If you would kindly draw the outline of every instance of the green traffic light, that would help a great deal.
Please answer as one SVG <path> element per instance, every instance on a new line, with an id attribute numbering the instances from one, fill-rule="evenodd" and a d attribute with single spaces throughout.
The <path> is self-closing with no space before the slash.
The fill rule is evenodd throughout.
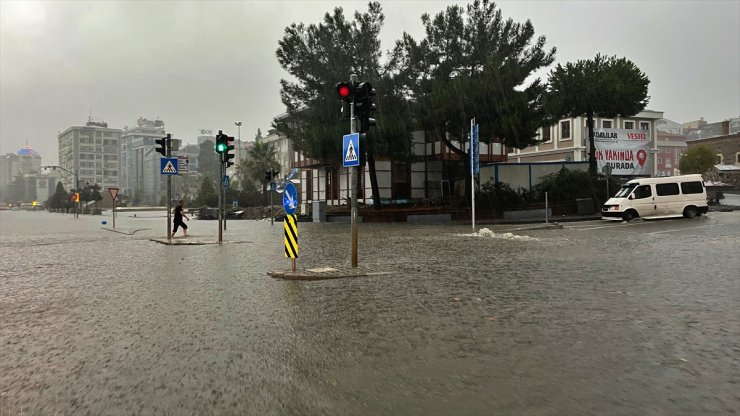
<path id="1" fill-rule="evenodd" d="M 224 152 L 226 148 L 226 145 L 222 144 L 219 144 L 217 147 L 217 151 L 220 152 Z"/>

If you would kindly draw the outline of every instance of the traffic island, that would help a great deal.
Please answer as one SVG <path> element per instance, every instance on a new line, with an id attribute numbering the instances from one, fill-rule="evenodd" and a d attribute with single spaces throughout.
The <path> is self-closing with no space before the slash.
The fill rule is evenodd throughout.
<path id="1" fill-rule="evenodd" d="M 100 227 L 104 230 L 118 233 L 128 235 L 133 235 L 138 232 L 141 231 L 150 230 L 148 229 L 120 229 L 122 228 L 116 229 L 108 227 Z"/>
<path id="2" fill-rule="evenodd" d="M 151 241 L 166 245 L 198 245 L 239 244 L 252 243 L 252 241 L 223 241 L 221 242 L 213 240 L 197 240 L 190 237 L 173 237 L 170 241 L 166 238 L 149 238 L 149 241 Z"/>
<path id="3" fill-rule="evenodd" d="M 390 275 L 390 272 L 381 272 L 365 270 L 356 268 L 336 267 L 320 267 L 322 268 L 300 269 L 293 271 L 289 270 L 285 271 L 271 271 L 266 274 L 274 278 L 288 280 L 321 280 L 356 277 L 363 277 L 385 275 Z"/>
<path id="4" fill-rule="evenodd" d="M 216 244 L 220 243 L 217 241 L 201 241 L 189 239 L 179 238 L 174 238 L 170 240 L 166 238 L 151 238 L 149 240 L 162 244 L 167 245 L 197 245 Z"/>

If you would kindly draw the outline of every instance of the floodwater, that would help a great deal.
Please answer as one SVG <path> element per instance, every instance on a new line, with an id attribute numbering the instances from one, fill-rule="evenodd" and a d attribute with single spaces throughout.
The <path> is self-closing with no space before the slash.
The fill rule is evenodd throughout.
<path id="1" fill-rule="evenodd" d="M 118 214 L 117 228 L 131 235 L 102 230 L 100 221 L 112 218 L 26 212 L 0 212 L 0 415 L 97 414 L 410 415 L 737 415 L 740 399 L 740 212 L 716 213 L 690 220 L 568 223 L 563 230 L 514 231 L 515 226 L 480 226 L 487 229 L 473 235 L 470 225 L 360 225 L 359 266 L 388 275 L 307 282 L 274 280 L 265 272 L 291 268 L 282 253 L 282 224 L 265 221 L 228 221 L 223 245 L 165 246 L 148 240 L 166 232 L 165 218 L 155 213 Z M 350 265 L 349 225 L 299 223 L 299 268 Z M 216 221 L 189 221 L 192 240 L 215 240 Z"/>

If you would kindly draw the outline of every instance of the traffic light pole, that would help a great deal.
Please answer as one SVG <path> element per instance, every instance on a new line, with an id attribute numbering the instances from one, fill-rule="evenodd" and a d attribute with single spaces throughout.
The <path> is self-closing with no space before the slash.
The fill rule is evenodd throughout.
<path id="1" fill-rule="evenodd" d="M 172 237 L 171 214 L 171 175 L 167 175 L 167 234 L 168 242 L 171 242 Z M 167 157 L 170 158 L 171 156 L 171 141 L 168 136 L 166 140 L 167 150 Z"/>
<path id="2" fill-rule="evenodd" d="M 351 196 L 351 243 L 352 247 L 351 262 L 351 266 L 355 269 L 358 265 L 358 235 L 357 226 L 358 204 L 357 180 L 359 167 L 355 166 L 351 168 L 350 184 Z M 350 106 L 350 133 L 357 133 L 357 121 L 355 116 L 354 101 L 355 99 L 353 94 L 352 102 Z M 357 75 L 353 73 L 350 77 L 350 82 L 354 85 L 357 81 Z M 358 148 L 355 152 L 359 152 Z"/>
<path id="3" fill-rule="evenodd" d="M 218 195 L 219 200 L 218 203 L 218 216 L 219 220 L 218 224 L 219 236 L 218 240 L 220 244 L 223 239 L 223 229 L 222 225 L 223 217 L 222 205 L 223 195 L 223 161 L 224 157 L 222 153 L 219 156 L 219 165 L 218 169 L 219 173 L 217 180 L 217 186 L 219 190 Z"/>

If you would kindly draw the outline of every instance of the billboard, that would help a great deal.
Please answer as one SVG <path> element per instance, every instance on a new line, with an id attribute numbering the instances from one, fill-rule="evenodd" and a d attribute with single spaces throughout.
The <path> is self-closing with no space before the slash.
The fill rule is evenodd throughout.
<path id="1" fill-rule="evenodd" d="M 651 176 L 652 168 L 650 150 L 651 139 L 648 130 L 634 130 L 603 128 L 596 128 L 594 132 L 597 166 L 598 171 L 601 172 L 604 166 L 609 165 L 612 169 L 612 175 L 630 175 Z"/>

